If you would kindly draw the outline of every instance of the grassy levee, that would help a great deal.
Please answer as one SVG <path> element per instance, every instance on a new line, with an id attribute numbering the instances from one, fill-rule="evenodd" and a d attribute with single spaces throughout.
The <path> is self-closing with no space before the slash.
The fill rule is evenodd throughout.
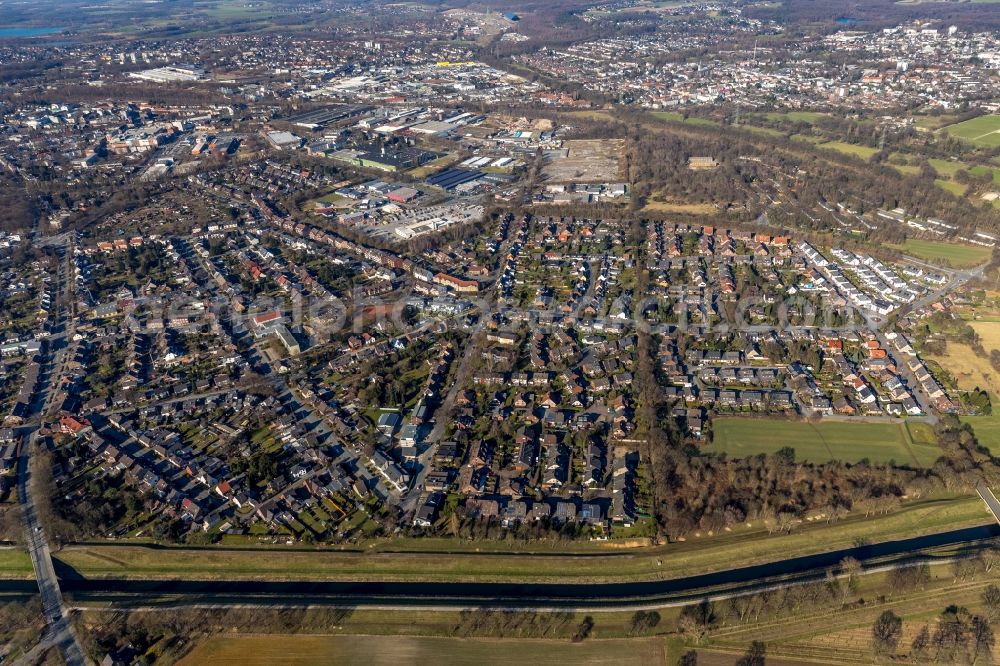
<path id="1" fill-rule="evenodd" d="M 874 543 L 986 524 L 992 519 L 977 496 L 953 495 L 909 501 L 892 514 L 868 517 L 858 513 L 836 523 L 803 523 L 789 534 L 770 535 L 758 524 L 711 536 L 691 536 L 687 541 L 661 546 L 595 553 L 591 547 L 575 552 L 573 543 L 565 543 L 558 554 L 519 548 L 504 552 L 470 552 L 466 550 L 427 552 L 408 552 L 370 549 L 360 552 L 272 548 L 242 549 L 153 547 L 148 545 L 103 544 L 68 546 L 53 555 L 63 565 L 88 578 L 223 580 L 262 580 L 482 582 L 557 582 L 570 583 L 632 581 L 674 578 L 768 562 L 851 547 L 861 541 Z"/>
<path id="2" fill-rule="evenodd" d="M 34 572 L 28 552 L 20 548 L 13 547 L 0 549 L 0 579 L 29 579 L 34 578 Z"/>

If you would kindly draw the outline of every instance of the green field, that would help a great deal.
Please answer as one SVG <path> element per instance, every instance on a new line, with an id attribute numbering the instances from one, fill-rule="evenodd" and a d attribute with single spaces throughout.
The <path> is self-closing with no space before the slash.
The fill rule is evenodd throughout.
<path id="1" fill-rule="evenodd" d="M 520 666 L 526 663 L 570 663 L 578 665 L 599 665 L 608 664 L 644 666 L 650 664 L 666 663 L 664 650 L 666 640 L 654 638 L 597 640 L 575 643 L 564 640 L 419 637 L 411 636 L 337 636 L 276 635 L 272 636 L 224 636 L 205 641 L 178 663 L 185 666 L 209 664 L 249 666 L 282 663 L 290 666 L 322 663 L 333 664 L 371 664 L 375 665 L 426 664 Z"/>
<path id="2" fill-rule="evenodd" d="M 962 268 L 975 266 L 985 263 L 990 259 L 992 252 L 990 248 L 972 245 L 911 239 L 907 239 L 903 244 L 889 245 L 895 249 L 919 259 L 938 262 L 943 262 L 954 268 Z"/>
<path id="3" fill-rule="evenodd" d="M 948 179 L 953 178 L 960 169 L 964 169 L 969 166 L 962 162 L 930 158 L 928 162 L 938 175 Z"/>
<path id="4" fill-rule="evenodd" d="M 838 151 L 844 154 L 855 156 L 865 160 L 878 153 L 878 149 L 862 145 L 858 145 L 837 141 L 830 141 L 823 143 L 817 145 L 822 148 L 826 148 Z"/>
<path id="5" fill-rule="evenodd" d="M 750 131 L 757 134 L 775 137 L 785 137 L 786 133 L 776 129 L 765 127 L 761 127 L 742 123 L 736 127 L 739 129 Z"/>
<path id="6" fill-rule="evenodd" d="M 30 558 L 27 552 L 18 548 L 5 548 L 0 550 L 0 578 L 15 579 L 19 579 L 34 578 L 34 573 Z"/>
<path id="7" fill-rule="evenodd" d="M 791 136 L 792 140 L 801 141 L 815 145 L 823 143 L 825 139 L 823 137 L 812 135 L 794 134 Z"/>
<path id="8" fill-rule="evenodd" d="M 248 19 L 252 18 L 262 20 L 269 18 L 270 14 L 270 8 L 268 3 L 256 2 L 252 4 L 236 1 L 217 2 L 214 6 L 207 6 L 204 11 L 210 18 L 235 20 L 240 19 Z"/>
<path id="9" fill-rule="evenodd" d="M 962 184 L 951 180 L 939 179 L 935 179 L 934 181 L 937 186 L 948 192 L 957 196 L 961 196 L 964 195 L 967 189 L 967 185 Z"/>
<path id="10" fill-rule="evenodd" d="M 911 165 L 891 164 L 892 168 L 896 170 L 905 175 L 916 175 L 920 173 L 920 168 L 916 166 Z"/>
<path id="11" fill-rule="evenodd" d="M 1000 147 L 1000 115 L 985 115 L 963 122 L 945 127 L 944 131 L 954 137 L 970 142 L 979 147 Z"/>
<path id="12" fill-rule="evenodd" d="M 990 450 L 991 454 L 1000 458 L 1000 415 L 994 414 L 989 416 L 969 416 L 961 417 L 961 422 L 970 424 L 973 428 L 977 439 L 980 444 Z"/>
<path id="13" fill-rule="evenodd" d="M 893 459 L 896 463 L 914 466 L 930 466 L 940 453 L 929 426 L 924 424 L 823 422 L 816 424 L 800 421 L 785 421 L 731 417 L 714 419 L 713 429 L 714 441 L 705 451 L 712 452 L 723 452 L 734 458 L 773 453 L 785 447 L 794 448 L 797 460 L 815 462 L 834 460 L 856 462 L 866 458 L 873 462 L 887 462 Z"/>
<path id="14" fill-rule="evenodd" d="M 981 176 L 990 173 L 992 176 L 992 180 L 995 185 L 1000 185 L 1000 168 L 994 168 L 982 166 L 975 166 L 969 169 L 969 173 L 975 176 Z"/>

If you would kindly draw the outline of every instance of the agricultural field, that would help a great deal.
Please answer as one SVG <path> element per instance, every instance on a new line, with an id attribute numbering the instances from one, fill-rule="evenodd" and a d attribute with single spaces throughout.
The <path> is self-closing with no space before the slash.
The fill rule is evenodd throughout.
<path id="1" fill-rule="evenodd" d="M 987 360 L 978 355 L 969 345 L 956 342 L 948 342 L 945 353 L 928 357 L 932 362 L 939 366 L 954 379 L 955 386 L 963 390 L 972 390 L 976 388 L 986 389 L 1000 396 L 1000 379 Z M 995 349 L 1000 349 L 1000 321 L 972 321 L 968 323 L 978 334 L 987 353 Z"/>
<path id="2" fill-rule="evenodd" d="M 270 17 L 268 12 L 270 11 L 269 3 L 255 2 L 254 4 L 230 0 L 225 1 L 206 5 L 204 10 L 207 16 L 213 19 L 257 19 L 264 20 Z"/>
<path id="3" fill-rule="evenodd" d="M 953 268 L 964 268 L 976 266 L 985 263 L 990 259 L 992 252 L 990 248 L 980 246 L 912 239 L 908 239 L 902 244 L 890 245 L 895 249 L 919 259 L 935 262 L 943 262 Z"/>
<path id="4" fill-rule="evenodd" d="M 1000 322 L 996 321 L 972 321 L 970 325 L 980 338 L 983 346 L 988 352 L 994 349 L 1000 349 Z"/>
<path id="5" fill-rule="evenodd" d="M 557 183 L 569 182 L 580 183 L 610 183 L 625 181 L 624 166 L 624 140 L 591 140 L 581 139 L 564 141 L 564 149 L 549 159 L 544 168 L 544 174 L 547 181 Z"/>
<path id="6" fill-rule="evenodd" d="M 993 582 L 993 577 L 983 573 L 957 578 L 946 548 L 933 554 L 923 585 L 900 589 L 885 571 L 866 571 L 855 579 L 845 597 L 850 603 L 835 601 L 769 613 L 760 618 L 737 621 L 732 616 L 715 622 L 704 638 L 696 642 L 679 632 L 679 607 L 657 608 L 658 620 L 653 627 L 632 638 L 623 639 L 630 612 L 596 610 L 590 614 L 593 624 L 590 636 L 583 642 L 570 642 L 568 634 L 582 617 L 578 612 L 560 622 L 547 638 L 469 636 L 461 638 L 443 637 L 463 620 L 453 611 L 388 611 L 356 609 L 330 634 L 250 634 L 228 633 L 204 637 L 179 663 L 183 665 L 206 663 L 221 664 L 310 663 L 367 664 L 519 664 L 524 662 L 602 664 L 675 664 L 687 651 L 697 650 L 699 665 L 732 666 L 754 639 L 766 643 L 766 663 L 777 666 L 829 663 L 879 663 L 872 659 L 872 623 L 881 613 L 890 609 L 902 619 L 901 650 L 907 648 L 926 625 L 932 635 L 947 608 L 961 605 L 972 613 L 983 613 L 982 591 Z M 992 642 L 983 663 L 996 663 L 1000 648 Z M 727 613 L 724 602 L 713 602 L 720 617 Z"/>
<path id="7" fill-rule="evenodd" d="M 832 612 L 828 607 L 802 612 L 789 612 L 781 620 L 758 623 L 735 624 L 718 629 L 708 638 L 709 649 L 730 648 L 729 661 L 701 659 L 708 653 L 699 650 L 699 664 L 732 664 L 750 640 L 762 640 L 767 644 L 767 664 L 790 663 L 800 664 L 825 663 L 852 664 L 879 663 L 872 656 L 872 624 L 879 615 L 889 608 L 902 619 L 902 633 L 899 641 L 900 651 L 904 653 L 925 625 L 933 635 L 940 617 L 948 606 L 967 608 L 971 613 L 982 612 L 982 590 L 993 581 L 990 575 L 980 575 L 971 580 L 957 581 L 952 568 L 946 562 L 930 566 L 928 585 L 905 593 L 892 588 L 883 574 L 869 574 L 860 578 L 856 594 L 866 600 Z M 980 659 L 991 664 L 1000 656 L 1000 649 L 992 642 L 988 654 Z M 904 663 L 921 663 L 907 659 Z"/>
<path id="8" fill-rule="evenodd" d="M 762 453 L 771 454 L 785 447 L 794 448 L 796 459 L 814 462 L 833 460 L 856 462 L 866 458 L 873 462 L 887 462 L 893 459 L 896 463 L 917 466 L 930 466 L 938 456 L 939 450 L 930 427 L 924 424 L 908 423 L 863 423 L 783 421 L 721 417 L 714 420 L 713 427 L 714 440 L 705 451 L 724 453 L 731 457 L 746 457 Z"/>
<path id="9" fill-rule="evenodd" d="M 990 148 L 1000 146 L 1000 115 L 985 115 L 943 128 L 949 135 L 969 142 L 979 147 Z"/>
<path id="10" fill-rule="evenodd" d="M 234 635 L 212 638 L 205 641 L 178 663 L 184 666 L 210 663 L 222 666 L 228 664 L 247 666 L 281 663 L 290 665 L 319 663 L 392 665 L 405 664 L 434 664 L 519 666 L 525 663 L 571 663 L 581 665 L 613 664 L 643 666 L 647 664 L 666 664 L 665 639 L 645 638 L 609 640 L 592 640 L 576 643 L 566 640 L 420 637 L 412 636 L 319 636 L 297 635 L 247 636 Z"/>

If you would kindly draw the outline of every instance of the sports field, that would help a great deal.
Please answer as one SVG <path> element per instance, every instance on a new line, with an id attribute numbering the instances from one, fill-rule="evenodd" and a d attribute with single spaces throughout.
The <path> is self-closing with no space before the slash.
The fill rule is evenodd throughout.
<path id="1" fill-rule="evenodd" d="M 943 129 L 950 135 L 968 141 L 979 147 L 1000 147 L 1000 115 L 984 115 L 964 122 L 948 126 Z"/>
<path id="2" fill-rule="evenodd" d="M 917 258 L 932 261 L 942 261 L 954 268 L 965 268 L 979 265 L 989 260 L 992 250 L 981 246 L 910 239 L 901 244 L 890 245 L 899 251 Z"/>
<path id="3" fill-rule="evenodd" d="M 873 462 L 887 462 L 893 459 L 896 463 L 914 466 L 930 466 L 940 453 L 930 427 L 921 423 L 869 423 L 823 422 L 817 424 L 801 421 L 785 421 L 731 417 L 720 417 L 713 421 L 714 442 L 704 450 L 711 452 L 724 452 L 731 457 L 746 457 L 762 453 L 771 454 L 785 447 L 794 448 L 796 460 L 819 462 L 834 460 L 856 462 L 866 458 Z"/>

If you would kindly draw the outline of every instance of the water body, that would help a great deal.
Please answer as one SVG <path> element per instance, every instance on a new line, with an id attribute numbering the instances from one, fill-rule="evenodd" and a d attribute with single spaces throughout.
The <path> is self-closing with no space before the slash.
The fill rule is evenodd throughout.
<path id="1" fill-rule="evenodd" d="M 835 19 L 835 23 L 845 26 L 851 26 L 856 24 L 860 21 L 858 18 L 846 16 L 842 16 Z"/>
<path id="2" fill-rule="evenodd" d="M 311 604 L 355 606 L 372 605 L 530 607 L 554 608 L 635 606 L 698 601 L 712 588 L 750 592 L 768 584 L 822 580 L 827 568 L 834 567 L 846 556 L 854 557 L 863 562 L 877 560 L 878 564 L 905 564 L 928 559 L 917 551 L 928 548 L 963 545 L 970 554 L 1000 535 L 1000 525 L 993 524 L 889 542 L 853 547 L 825 553 L 676 579 L 638 582 L 583 584 L 579 583 L 542 583 L 294 582 L 86 579 L 56 560 L 55 565 L 64 592 L 76 593 L 78 599 L 108 600 L 127 605 L 140 605 L 181 595 L 189 602 L 210 603 Z M 280 551 L 261 552 L 261 557 L 280 557 Z"/>
<path id="3" fill-rule="evenodd" d="M 26 38 L 42 36 L 61 32 L 64 29 L 60 27 L 26 27 L 22 28 L 12 27 L 0 27 L 0 39 L 7 38 Z"/>

